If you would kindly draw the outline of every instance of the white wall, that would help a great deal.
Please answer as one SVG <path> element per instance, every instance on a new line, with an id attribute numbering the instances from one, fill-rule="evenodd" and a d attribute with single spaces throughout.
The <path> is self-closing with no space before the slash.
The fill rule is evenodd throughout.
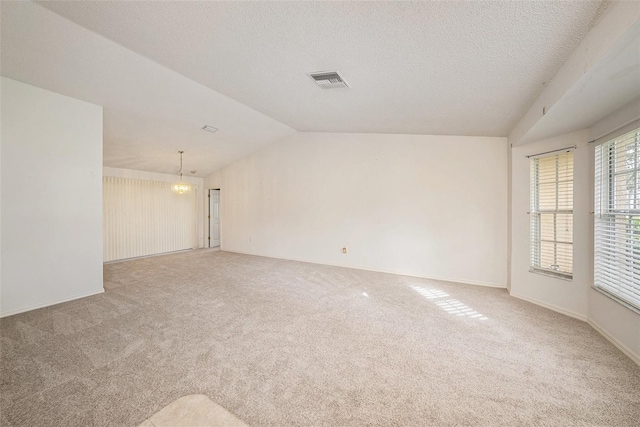
<path id="1" fill-rule="evenodd" d="M 221 188 L 221 250 L 277 257 L 502 287 L 507 285 L 507 138 L 365 134 L 298 133 L 223 169 L 205 180 L 206 188 Z M 346 255 L 341 252 L 344 245 L 349 249 Z"/>
<path id="2" fill-rule="evenodd" d="M 1 306 L 2 302 L 2 262 L 1 264 L 2 256 L 2 249 L 1 251 L 2 243 L 2 225 L 1 227 L 2 221 L 2 190 L 1 192 L 2 184 L 2 155 L 1 157 L 2 149 L 2 107 L 3 101 L 1 97 L 3 80 L 0 77 L 0 318 L 2 314 L 2 310 Z"/>
<path id="3" fill-rule="evenodd" d="M 593 289 L 593 217 L 594 171 L 594 144 L 587 143 L 620 126 L 640 117 L 640 100 L 636 100 L 584 130 L 512 148 L 512 194 L 511 217 L 512 221 L 511 240 L 511 295 L 521 298 L 589 322 L 597 330 L 609 339 L 640 365 L 640 314 Z M 577 145 L 574 155 L 574 278 L 570 281 L 529 272 L 529 214 L 529 160 L 526 155 L 570 146 Z"/>
<path id="4" fill-rule="evenodd" d="M 590 191 L 588 183 L 589 169 L 589 133 L 585 130 L 522 146 L 512 147 L 512 200 L 511 213 L 512 217 L 511 290 L 511 295 L 532 301 L 583 320 L 587 319 L 587 291 L 589 284 L 589 257 Z M 571 281 L 530 272 L 530 237 L 529 233 L 530 189 L 530 160 L 526 156 L 574 145 L 578 146 L 574 153 L 574 273 Z"/>
<path id="5" fill-rule="evenodd" d="M 0 291 L 0 315 L 4 316 L 96 293 L 103 292 L 102 266 L 102 108 L 97 106 L 5 78 L 1 78 L 1 151 L 1 210 L 2 287 Z"/>
<path id="6" fill-rule="evenodd" d="M 194 186 L 195 197 L 197 204 L 197 243 L 195 247 L 200 248 L 205 247 L 205 240 L 207 235 L 208 227 L 206 220 L 208 206 L 205 201 L 206 197 L 206 193 L 204 190 L 203 179 L 198 177 L 183 176 L 183 181 L 188 183 Z M 103 176 L 107 177 L 128 178 L 138 180 L 151 181 L 167 183 L 172 183 L 178 180 L 178 175 L 173 175 L 134 170 L 108 167 L 103 167 Z"/>

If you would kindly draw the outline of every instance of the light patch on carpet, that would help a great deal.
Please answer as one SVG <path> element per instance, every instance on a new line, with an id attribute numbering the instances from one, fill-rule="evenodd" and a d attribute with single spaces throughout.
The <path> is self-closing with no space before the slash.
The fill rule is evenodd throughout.
<path id="1" fill-rule="evenodd" d="M 448 299 L 450 300 L 440 301 L 436 302 L 436 304 L 448 313 L 459 316 L 467 316 L 481 320 L 487 320 L 488 318 L 467 306 L 461 302 L 455 299 Z"/>
<path id="2" fill-rule="evenodd" d="M 429 299 L 434 299 L 443 297 L 447 297 L 450 295 L 445 292 L 438 289 L 426 289 L 422 287 L 418 286 L 411 286 L 411 287 L 426 298 Z"/>
<path id="3" fill-rule="evenodd" d="M 442 298 L 450 297 L 448 293 L 438 289 L 428 289 L 418 286 L 411 286 L 415 291 L 429 300 L 438 300 L 433 302 L 447 313 L 458 316 L 466 316 L 483 321 L 489 318 L 474 310 L 458 300 L 454 299 L 442 300 Z"/>
<path id="4" fill-rule="evenodd" d="M 139 427 L 250 427 L 234 415 L 212 401 L 207 396 L 201 395 L 189 395 L 178 399 L 165 407 L 161 410 L 138 426 Z"/>

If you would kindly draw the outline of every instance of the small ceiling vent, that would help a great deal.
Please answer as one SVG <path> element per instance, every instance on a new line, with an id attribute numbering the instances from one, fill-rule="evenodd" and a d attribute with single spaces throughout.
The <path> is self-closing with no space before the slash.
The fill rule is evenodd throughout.
<path id="1" fill-rule="evenodd" d="M 319 72 L 309 73 L 309 75 L 317 84 L 317 85 L 323 89 L 343 88 L 347 88 L 349 87 L 342 77 L 338 73 L 337 71 L 325 71 L 323 72 Z"/>
<path id="2" fill-rule="evenodd" d="M 202 129 L 208 132 L 214 133 L 218 131 L 218 129 L 212 126 L 208 125 L 204 125 L 201 129 Z"/>

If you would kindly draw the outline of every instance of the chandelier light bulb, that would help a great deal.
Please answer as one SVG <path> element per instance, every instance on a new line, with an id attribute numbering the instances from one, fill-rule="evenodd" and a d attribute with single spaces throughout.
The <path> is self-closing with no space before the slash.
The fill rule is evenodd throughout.
<path id="1" fill-rule="evenodd" d="M 179 151 L 180 155 L 180 164 L 179 177 L 179 181 L 174 183 L 172 186 L 172 191 L 179 195 L 186 194 L 190 193 L 191 189 L 191 185 L 187 183 L 183 182 L 182 177 L 183 159 L 183 155 L 184 151 Z"/>

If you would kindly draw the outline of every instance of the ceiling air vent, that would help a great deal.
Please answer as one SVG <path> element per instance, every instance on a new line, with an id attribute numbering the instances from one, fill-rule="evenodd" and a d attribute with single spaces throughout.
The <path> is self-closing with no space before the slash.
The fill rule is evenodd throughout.
<path id="1" fill-rule="evenodd" d="M 205 125 L 200 129 L 202 129 L 209 132 L 214 133 L 218 131 L 218 129 L 210 125 Z"/>
<path id="2" fill-rule="evenodd" d="M 349 87 L 342 77 L 338 73 L 337 71 L 326 71 L 324 72 L 319 72 L 309 73 L 309 75 L 316 83 L 320 88 L 324 89 L 343 88 L 347 88 Z"/>

